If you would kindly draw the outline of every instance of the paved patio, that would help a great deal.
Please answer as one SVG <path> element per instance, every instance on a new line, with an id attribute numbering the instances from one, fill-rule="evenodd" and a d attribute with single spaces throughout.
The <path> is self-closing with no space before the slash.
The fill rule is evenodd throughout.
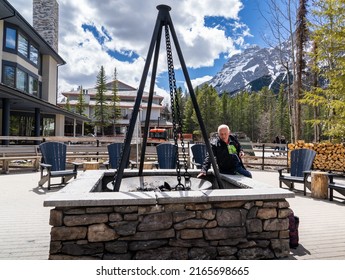
<path id="1" fill-rule="evenodd" d="M 14 174 L 0 175 L 0 260 L 44 260 L 48 259 L 50 237 L 49 214 L 50 208 L 43 207 L 43 202 L 54 190 L 49 191 L 36 187 L 39 179 L 39 172 L 27 172 Z M 311 198 L 309 193 L 305 198 L 302 192 L 302 185 L 298 185 L 295 198 L 288 199 L 290 206 L 300 218 L 300 226 L 299 230 L 300 246 L 291 252 L 289 259 L 332 260 L 338 259 L 345 260 L 345 198 L 337 194 L 335 201 L 321 200 Z M 274 187 L 278 187 L 278 172 L 252 171 L 254 179 L 270 184 Z"/>

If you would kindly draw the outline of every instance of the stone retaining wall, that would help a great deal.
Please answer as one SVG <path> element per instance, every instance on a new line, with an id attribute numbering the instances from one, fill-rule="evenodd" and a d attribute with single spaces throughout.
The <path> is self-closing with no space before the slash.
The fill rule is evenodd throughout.
<path id="1" fill-rule="evenodd" d="M 173 259 L 183 260 L 192 259 L 274 259 L 287 257 L 290 251 L 289 246 L 288 215 L 290 211 L 288 202 L 284 199 L 271 200 L 239 201 L 196 203 L 180 203 L 145 205 L 135 206 L 131 205 L 113 206 L 57 207 L 51 210 L 50 223 L 52 227 L 49 259 L 120 259 L 125 260 L 129 259 L 144 260 Z"/>

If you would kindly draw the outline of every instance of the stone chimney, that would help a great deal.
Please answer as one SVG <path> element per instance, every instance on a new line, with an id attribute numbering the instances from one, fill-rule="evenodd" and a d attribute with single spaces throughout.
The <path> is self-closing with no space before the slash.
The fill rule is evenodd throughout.
<path id="1" fill-rule="evenodd" d="M 45 40 L 57 53 L 58 51 L 58 36 L 59 14 L 59 6 L 56 0 L 33 0 L 33 27 Z"/>

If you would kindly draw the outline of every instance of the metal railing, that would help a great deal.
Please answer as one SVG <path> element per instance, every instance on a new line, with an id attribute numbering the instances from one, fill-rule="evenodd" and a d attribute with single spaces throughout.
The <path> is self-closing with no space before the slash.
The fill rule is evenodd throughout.
<path id="1" fill-rule="evenodd" d="M 288 168 L 288 149 L 287 144 L 265 143 L 249 142 L 239 140 L 245 153 L 243 160 L 244 163 L 247 168 L 254 168 L 265 170 L 284 168 Z M 25 143 L 30 144 L 36 141 L 42 142 L 47 141 L 58 141 L 70 144 L 101 146 L 106 145 L 112 142 L 123 142 L 123 137 L 73 137 L 59 136 L 47 137 L 43 136 L 39 137 L 7 136 L 0 136 L 0 140 L 7 140 L 14 145 L 17 144 L 21 144 Z M 146 151 L 149 155 L 150 151 Z"/>
<path id="2" fill-rule="evenodd" d="M 243 161 L 245 166 L 251 168 L 251 167 L 256 168 L 263 170 L 271 169 L 288 168 L 289 164 L 288 163 L 288 149 L 287 144 L 267 143 L 256 143 L 251 142 L 243 144 L 245 155 Z"/>

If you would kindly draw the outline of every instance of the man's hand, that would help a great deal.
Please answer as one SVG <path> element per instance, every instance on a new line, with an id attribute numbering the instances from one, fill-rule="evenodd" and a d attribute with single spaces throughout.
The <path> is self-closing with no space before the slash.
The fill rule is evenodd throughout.
<path id="1" fill-rule="evenodd" d="M 205 176 L 206 176 L 206 172 L 202 171 L 197 175 L 197 179 L 198 178 Z"/>

